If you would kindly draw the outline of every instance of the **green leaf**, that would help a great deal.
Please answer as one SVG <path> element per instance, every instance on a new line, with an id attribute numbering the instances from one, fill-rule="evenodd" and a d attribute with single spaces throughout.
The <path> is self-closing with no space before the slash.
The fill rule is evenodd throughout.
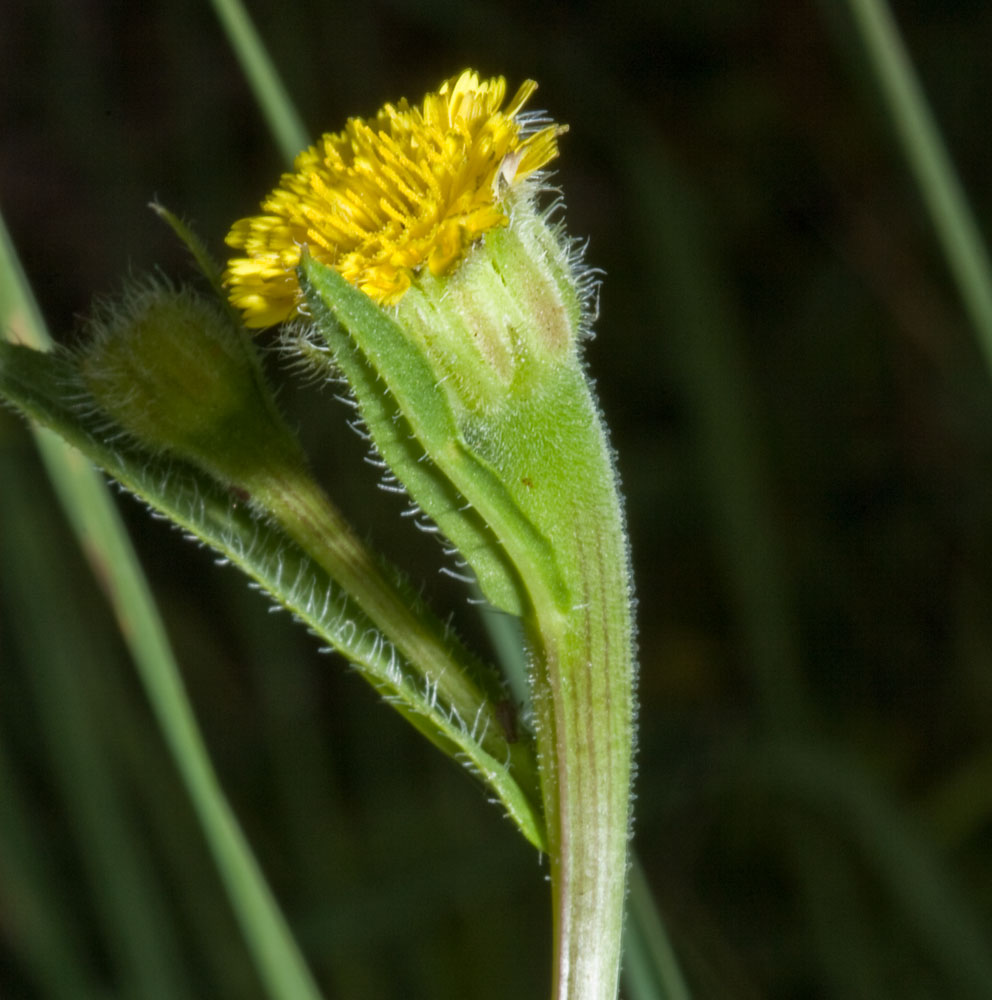
<path id="1" fill-rule="evenodd" d="M 463 763 L 493 790 L 525 837 L 541 849 L 544 845 L 543 823 L 536 799 L 536 767 L 531 746 L 524 741 L 511 741 L 498 724 L 486 724 L 498 716 L 498 705 L 476 688 L 475 701 L 464 702 L 471 690 L 458 663 L 429 675 L 401 659 L 391 638 L 385 637 L 362 608 L 300 546 L 269 522 L 260 518 L 206 474 L 177 460 L 153 456 L 121 443 L 114 447 L 106 442 L 112 435 L 104 418 L 76 398 L 72 405 L 65 400 L 82 392 L 71 359 L 64 355 L 43 353 L 0 342 L 0 391 L 25 414 L 57 433 L 157 511 L 222 554 L 256 581 L 272 598 L 292 612 L 330 646 L 349 659 L 392 706 L 449 755 Z M 460 680 L 458 707 L 448 698 L 446 684 Z"/>

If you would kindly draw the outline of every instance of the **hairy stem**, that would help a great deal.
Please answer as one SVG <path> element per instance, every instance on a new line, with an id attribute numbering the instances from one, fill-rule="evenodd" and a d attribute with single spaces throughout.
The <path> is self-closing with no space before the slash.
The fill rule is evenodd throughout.
<path id="1" fill-rule="evenodd" d="M 532 747 L 507 730 L 499 712 L 506 695 L 497 674 L 476 659 L 411 590 L 386 572 L 305 470 L 293 465 L 255 477 L 251 483 L 253 499 L 276 517 L 285 531 L 346 590 L 398 652 L 400 658 L 412 666 L 428 708 L 441 710 L 476 744 L 491 757 L 506 764 L 523 791 L 536 799 L 538 792 Z M 397 662 L 394 676 L 384 679 L 383 693 L 389 696 L 408 679 Z"/>
<path id="2" fill-rule="evenodd" d="M 564 611 L 544 602 L 523 620 L 535 660 L 533 684 L 550 859 L 554 918 L 554 979 L 552 995 L 555 1000 L 606 1000 L 616 997 L 626 877 L 633 724 L 633 661 L 627 556 L 617 500 L 608 479 L 587 483 L 560 507 L 562 531 L 556 549 L 569 577 L 572 606 Z"/>

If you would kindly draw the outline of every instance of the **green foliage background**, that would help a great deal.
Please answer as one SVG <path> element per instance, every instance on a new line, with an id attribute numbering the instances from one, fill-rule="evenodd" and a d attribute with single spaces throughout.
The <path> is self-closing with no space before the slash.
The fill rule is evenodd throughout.
<path id="1" fill-rule="evenodd" d="M 405 94 L 413 99 L 465 66 L 541 82 L 537 103 L 570 126 L 555 179 L 565 193 L 569 231 L 589 238 L 588 263 L 606 272 L 588 360 L 619 455 L 638 585 L 642 676 L 636 847 L 696 997 L 988 996 L 991 992 L 992 576 L 992 387 L 844 7 L 831 3 L 567 3 L 393 2 L 351 5 L 251 3 L 250 10 L 314 135 Z M 328 997 L 538 997 L 546 990 L 549 939 L 544 873 L 537 858 L 466 777 L 383 707 L 358 679 L 227 570 L 123 496 L 120 504 L 156 592 L 221 779 Z M 223 894 L 99 589 L 63 522 L 23 425 L 5 410 L 0 420 L 0 987 L 2 996 L 261 996 Z M 219 255 L 230 221 L 253 210 L 283 166 L 208 3 L 4 4 L 0 12 L 0 206 L 53 332 L 71 344 L 92 297 L 149 268 L 192 277 L 184 251 L 145 205 L 153 197 L 190 218 Z M 980 2 L 915 0 L 895 10 L 983 230 L 992 207 L 986 136 L 992 10 Z M 334 498 L 481 645 L 487 638 L 431 540 L 409 531 L 330 394 L 290 378 L 271 357 L 283 400 Z"/>

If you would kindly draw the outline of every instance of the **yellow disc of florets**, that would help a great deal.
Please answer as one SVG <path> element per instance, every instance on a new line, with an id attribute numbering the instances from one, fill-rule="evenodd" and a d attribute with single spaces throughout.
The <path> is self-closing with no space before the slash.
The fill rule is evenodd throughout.
<path id="1" fill-rule="evenodd" d="M 296 313 L 301 298 L 296 272 L 303 250 L 335 269 L 379 304 L 398 303 L 418 271 L 426 266 L 435 276 L 447 273 L 486 230 L 508 223 L 501 203 L 509 187 L 549 163 L 557 154 L 557 137 L 566 129 L 554 124 L 528 133 L 517 116 L 536 88 L 535 81 L 526 81 L 503 111 L 506 83 L 502 77 L 481 81 L 476 73 L 468 70 L 425 97 L 421 107 L 411 107 L 405 100 L 384 106 L 373 119 L 351 118 L 341 133 L 327 134 L 297 157 L 292 171 L 262 203 L 263 214 L 236 222 L 226 241 L 245 255 L 231 258 L 224 277 L 232 304 L 241 311 L 248 327 L 260 328 L 283 321 Z"/>

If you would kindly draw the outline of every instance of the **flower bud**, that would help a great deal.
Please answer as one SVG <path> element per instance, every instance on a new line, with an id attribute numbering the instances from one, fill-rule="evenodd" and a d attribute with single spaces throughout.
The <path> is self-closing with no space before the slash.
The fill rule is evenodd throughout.
<path id="1" fill-rule="evenodd" d="M 227 484 L 241 486 L 250 481 L 259 464 L 301 464 L 301 449 L 279 414 L 263 376 L 252 343 L 220 308 L 190 291 L 152 280 L 127 290 L 120 301 L 103 305 L 89 324 L 90 339 L 81 351 L 80 368 L 85 384 L 99 408 L 146 449 L 173 454 L 194 463 Z"/>

